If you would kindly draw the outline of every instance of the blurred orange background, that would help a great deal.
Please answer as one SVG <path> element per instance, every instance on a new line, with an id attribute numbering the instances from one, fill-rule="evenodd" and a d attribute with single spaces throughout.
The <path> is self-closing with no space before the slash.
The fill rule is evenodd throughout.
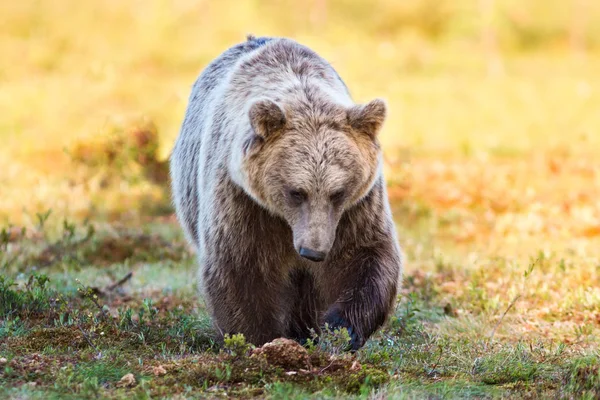
<path id="1" fill-rule="evenodd" d="M 542 237 L 569 241 L 600 236 L 600 174 L 596 160 L 600 149 L 600 3 L 589 0 L 548 1 L 484 0 L 380 0 L 368 2 L 347 0 L 275 1 L 73 1 L 75 0 L 2 2 L 0 48 L 0 219 L 12 223 L 31 223 L 36 213 L 51 209 L 57 215 L 119 219 L 171 213 L 165 163 L 181 123 L 191 85 L 201 70 L 227 47 L 244 40 L 246 34 L 286 36 L 310 46 L 333 64 L 350 88 L 357 103 L 381 96 L 389 102 L 390 114 L 382 135 L 390 193 L 410 214 L 424 208 L 440 221 L 451 220 L 451 237 L 473 240 L 495 234 L 521 242 L 523 235 L 539 242 Z"/>

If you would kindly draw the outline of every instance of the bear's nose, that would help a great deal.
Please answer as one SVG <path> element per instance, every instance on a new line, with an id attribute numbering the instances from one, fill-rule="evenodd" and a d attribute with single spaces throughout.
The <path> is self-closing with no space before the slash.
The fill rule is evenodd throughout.
<path id="1" fill-rule="evenodd" d="M 299 255 L 305 258 L 315 262 L 319 262 L 324 260 L 327 254 L 326 253 L 321 251 L 317 251 L 310 249 L 302 247 L 300 247 L 299 251 Z"/>

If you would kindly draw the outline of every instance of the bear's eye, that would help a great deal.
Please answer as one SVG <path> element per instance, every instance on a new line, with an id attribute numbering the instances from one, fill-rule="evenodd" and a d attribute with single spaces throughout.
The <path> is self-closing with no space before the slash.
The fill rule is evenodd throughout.
<path id="1" fill-rule="evenodd" d="M 342 202 L 345 196 L 345 192 L 342 190 L 335 192 L 330 196 L 330 201 L 334 203 L 334 204 L 338 204 Z"/>
<path id="2" fill-rule="evenodd" d="M 289 189 L 288 194 L 292 202 L 299 205 L 305 201 L 307 197 L 307 195 L 304 191 L 298 190 L 290 190 Z"/>

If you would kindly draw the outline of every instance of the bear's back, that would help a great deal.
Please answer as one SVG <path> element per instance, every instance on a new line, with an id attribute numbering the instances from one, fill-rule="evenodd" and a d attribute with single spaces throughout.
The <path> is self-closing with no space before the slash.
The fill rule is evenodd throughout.
<path id="1" fill-rule="evenodd" d="M 188 136 L 193 135 L 195 130 L 202 126 L 202 118 L 206 116 L 202 111 L 211 97 L 214 95 L 214 91 L 217 86 L 222 83 L 224 79 L 241 57 L 255 50 L 273 40 L 273 38 L 259 38 L 249 37 L 248 41 L 235 45 L 228 49 L 210 63 L 201 73 L 194 84 L 189 98 L 188 105 L 179 138 L 175 145 L 175 148 L 183 138 L 184 141 Z"/>
<path id="2" fill-rule="evenodd" d="M 272 38 L 255 38 L 249 36 L 247 41 L 236 45 L 228 49 L 209 64 L 202 72 L 193 85 L 181 129 L 174 146 L 170 159 L 170 170 L 173 202 L 177 213 L 189 242 L 197 244 L 198 192 L 197 181 L 196 177 L 199 165 L 199 158 L 203 133 L 202 129 L 207 117 L 206 109 L 209 108 L 215 94 L 216 89 L 240 58 L 273 40 Z"/>

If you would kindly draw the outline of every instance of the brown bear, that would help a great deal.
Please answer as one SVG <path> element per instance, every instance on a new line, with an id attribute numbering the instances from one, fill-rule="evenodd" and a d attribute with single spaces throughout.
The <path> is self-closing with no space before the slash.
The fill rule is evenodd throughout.
<path id="1" fill-rule="evenodd" d="M 279 337 L 291 338 L 302 342 L 327 325 L 332 328 L 347 328 L 351 338 L 350 349 L 357 350 L 384 323 L 394 307 L 402 272 L 401 253 L 388 200 L 382 168 L 382 153 L 377 137 L 386 115 L 386 104 L 378 98 L 362 105 L 354 103 L 345 84 L 330 64 L 310 49 L 290 39 L 248 36 L 247 41 L 231 47 L 206 67 L 193 86 L 182 127 L 170 159 L 174 206 L 187 238 L 195 246 L 199 261 L 199 283 L 219 335 L 243 333 L 249 342 L 258 345 Z"/>

